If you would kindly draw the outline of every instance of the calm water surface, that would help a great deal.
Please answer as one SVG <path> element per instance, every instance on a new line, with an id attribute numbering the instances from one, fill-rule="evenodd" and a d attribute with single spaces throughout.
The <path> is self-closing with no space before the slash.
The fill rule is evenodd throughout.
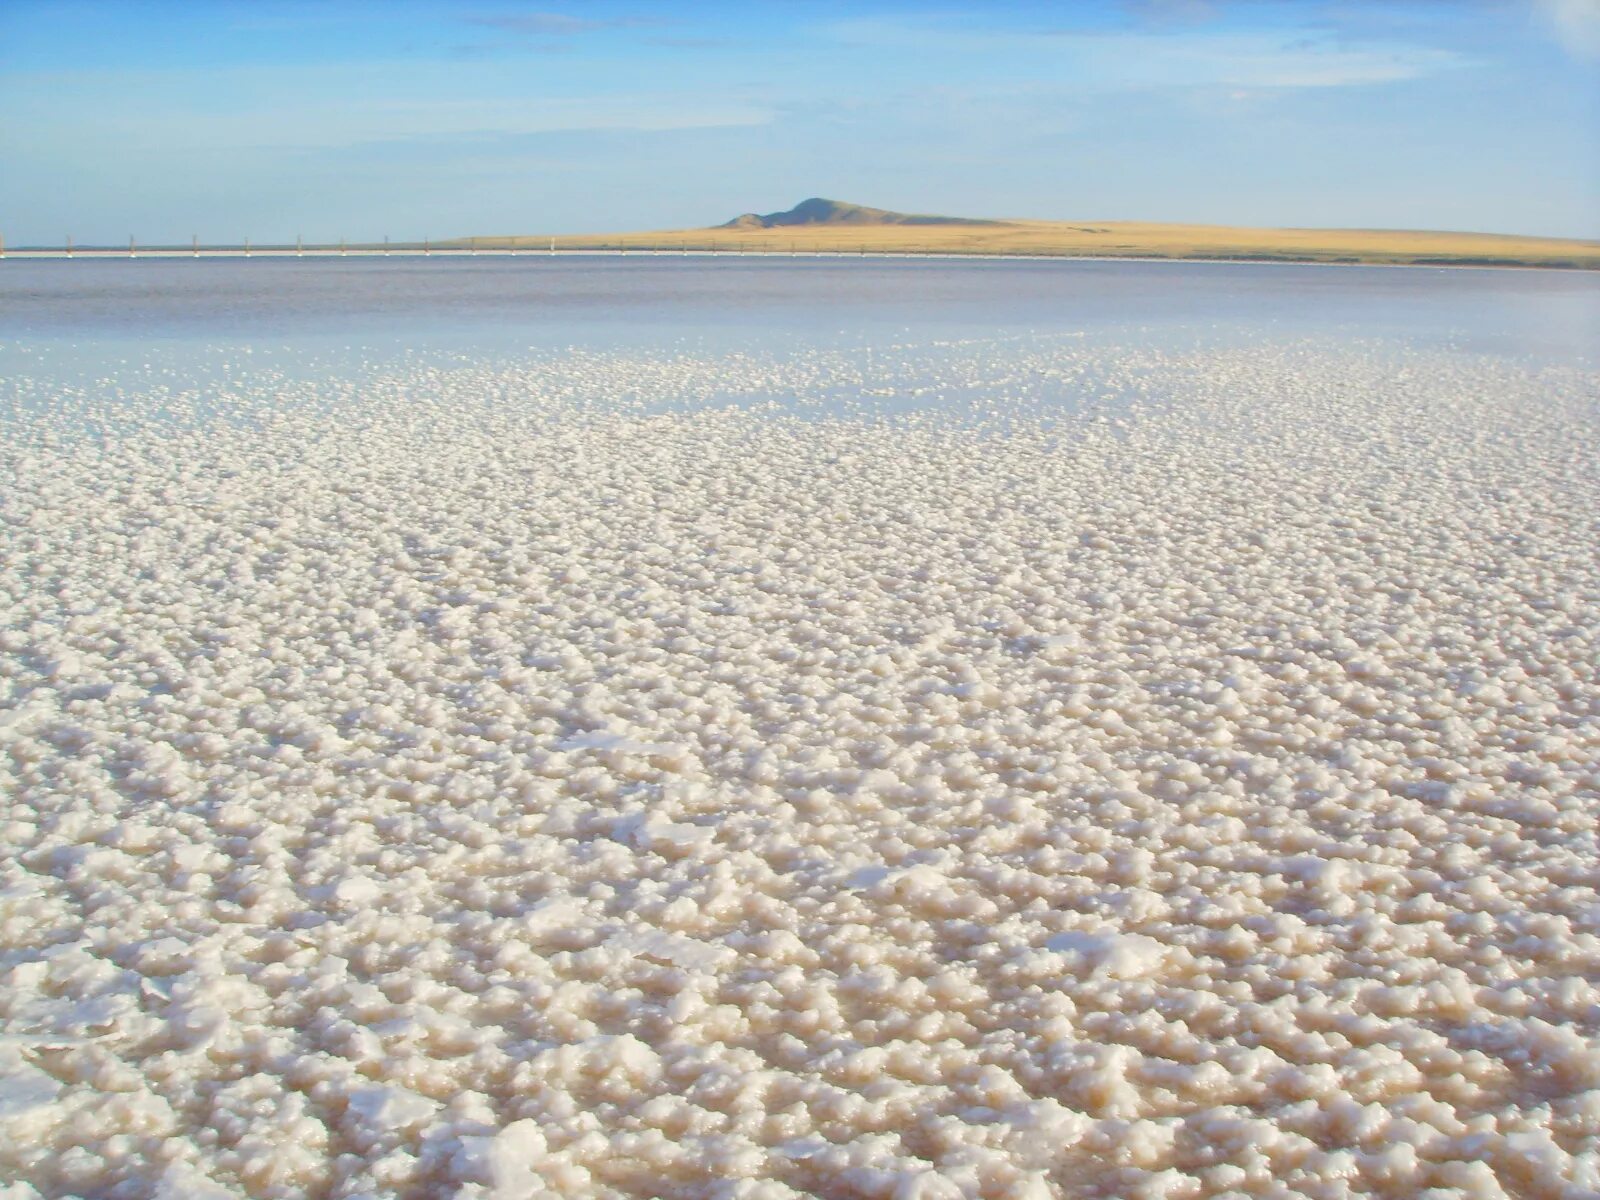
<path id="1" fill-rule="evenodd" d="M 521 258 L 0 260 L 0 378 L 72 387 L 204 386 L 242 380 L 269 369 L 300 377 L 379 370 L 419 358 L 441 362 L 509 358 L 527 350 L 558 348 L 715 351 L 857 347 L 1005 335 L 1075 335 L 1180 349 L 1207 341 L 1312 335 L 1378 339 L 1563 362 L 1592 362 L 1600 345 L 1600 274 L 1552 271 L 1093 261 L 1049 261 L 529 255 Z"/>

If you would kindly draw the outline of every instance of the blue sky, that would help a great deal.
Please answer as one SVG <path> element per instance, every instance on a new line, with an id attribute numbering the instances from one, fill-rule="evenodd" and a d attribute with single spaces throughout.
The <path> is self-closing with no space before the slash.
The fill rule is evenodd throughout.
<path id="1" fill-rule="evenodd" d="M 0 231 L 9 243 L 140 240 L 319 240 L 694 227 L 820 195 L 890 208 L 981 216 L 1463 229 L 1600 237 L 1600 0 L 1122 0 L 992 3 L 549 0 L 190 0 L 0 0 Z"/>

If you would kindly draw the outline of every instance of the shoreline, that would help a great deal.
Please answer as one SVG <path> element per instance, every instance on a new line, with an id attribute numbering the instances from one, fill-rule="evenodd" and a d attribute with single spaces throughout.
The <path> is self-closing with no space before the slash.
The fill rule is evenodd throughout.
<path id="1" fill-rule="evenodd" d="M 1446 270 L 1518 270 L 1563 272 L 1600 272 L 1600 264 L 1469 261 L 1451 262 L 1417 261 L 1334 261 L 1324 258 L 1240 255 L 1227 257 L 1138 255 L 1042 254 L 983 252 L 868 250 L 741 250 L 654 248 L 515 248 L 471 249 L 461 247 L 366 249 L 288 248 L 142 249 L 135 251 L 110 247 L 63 249 L 11 249 L 0 253 L 0 264 L 10 260 L 45 261 L 165 259 L 428 258 L 689 257 L 705 259 L 756 258 L 971 260 L 1059 262 L 1121 262 L 1189 264 L 1441 269 Z"/>

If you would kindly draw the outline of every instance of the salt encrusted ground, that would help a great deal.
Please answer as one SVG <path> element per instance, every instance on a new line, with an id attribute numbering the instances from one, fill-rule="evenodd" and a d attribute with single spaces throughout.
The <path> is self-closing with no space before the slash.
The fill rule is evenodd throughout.
<path id="1" fill-rule="evenodd" d="M 126 396 L 100 439 L 14 412 L 1 456 L 0 679 L 0 1181 L 1 1197 L 503 1197 L 1588 1196 L 1600 1188 L 1600 595 L 1597 379 L 1571 371 L 1417 350 L 1266 345 L 1177 356 L 998 342 L 859 360 L 584 356 L 227 398 L 228 420 L 143 424 L 173 398 Z M 975 388 L 951 416 L 707 411 L 711 396 L 937 395 Z M 1060 418 L 1043 402 L 1087 391 L 1116 407 Z"/>

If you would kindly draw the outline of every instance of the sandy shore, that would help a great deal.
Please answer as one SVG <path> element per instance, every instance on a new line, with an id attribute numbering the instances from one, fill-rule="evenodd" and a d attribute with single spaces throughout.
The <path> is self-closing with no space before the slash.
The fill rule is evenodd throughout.
<path id="1" fill-rule="evenodd" d="M 189 419 L 181 396 L 150 394 L 6 417 L 0 533 L 0 1174 L 0 1196 L 831 1197 L 1572 1196 L 1600 1190 L 1600 560 L 1596 376 L 1487 357 L 1310 342 L 1178 354 L 978 340 L 875 357 L 548 355 L 522 365 L 417 371 L 360 386 L 279 382 L 216 399 L 226 418 Z M 949 411 L 880 412 L 946 394 Z"/>
<path id="2" fill-rule="evenodd" d="M 1600 241 L 1441 231 L 1259 228 L 1118 221 L 1074 222 L 1015 220 L 983 225 L 800 225 L 766 229 L 722 228 L 563 236 L 553 239 L 557 250 L 679 248 L 726 252 L 932 254 L 1271 262 L 1275 261 L 1450 266 L 1526 266 L 1600 269 Z M 549 247 L 549 236 L 458 239 L 444 244 L 489 249 Z"/>
<path id="3" fill-rule="evenodd" d="M 1175 264 L 1228 264 L 1337 267 L 1350 265 L 1433 270 L 1511 270 L 1588 269 L 1591 264 L 1580 262 L 1551 263 L 1511 259 L 1438 259 L 1414 261 L 1401 257 L 1366 260 L 1243 254 L 1227 257 L 1209 257 L 1197 254 L 1166 256 L 1121 254 L 979 251 L 945 251 L 876 249 L 750 248 L 714 245 L 702 248 L 638 242 L 620 246 L 562 246 L 552 250 L 537 244 L 467 248 L 454 245 L 425 250 L 407 246 L 390 250 L 284 249 L 207 248 L 197 252 L 180 249 L 83 249 L 69 254 L 60 249 L 8 251 L 4 259 L 58 261 L 305 259 L 540 258 L 680 257 L 701 260 L 710 258 L 833 259 L 882 261 L 908 259 L 942 261 L 989 259 L 1000 261 L 1157 262 Z"/>

